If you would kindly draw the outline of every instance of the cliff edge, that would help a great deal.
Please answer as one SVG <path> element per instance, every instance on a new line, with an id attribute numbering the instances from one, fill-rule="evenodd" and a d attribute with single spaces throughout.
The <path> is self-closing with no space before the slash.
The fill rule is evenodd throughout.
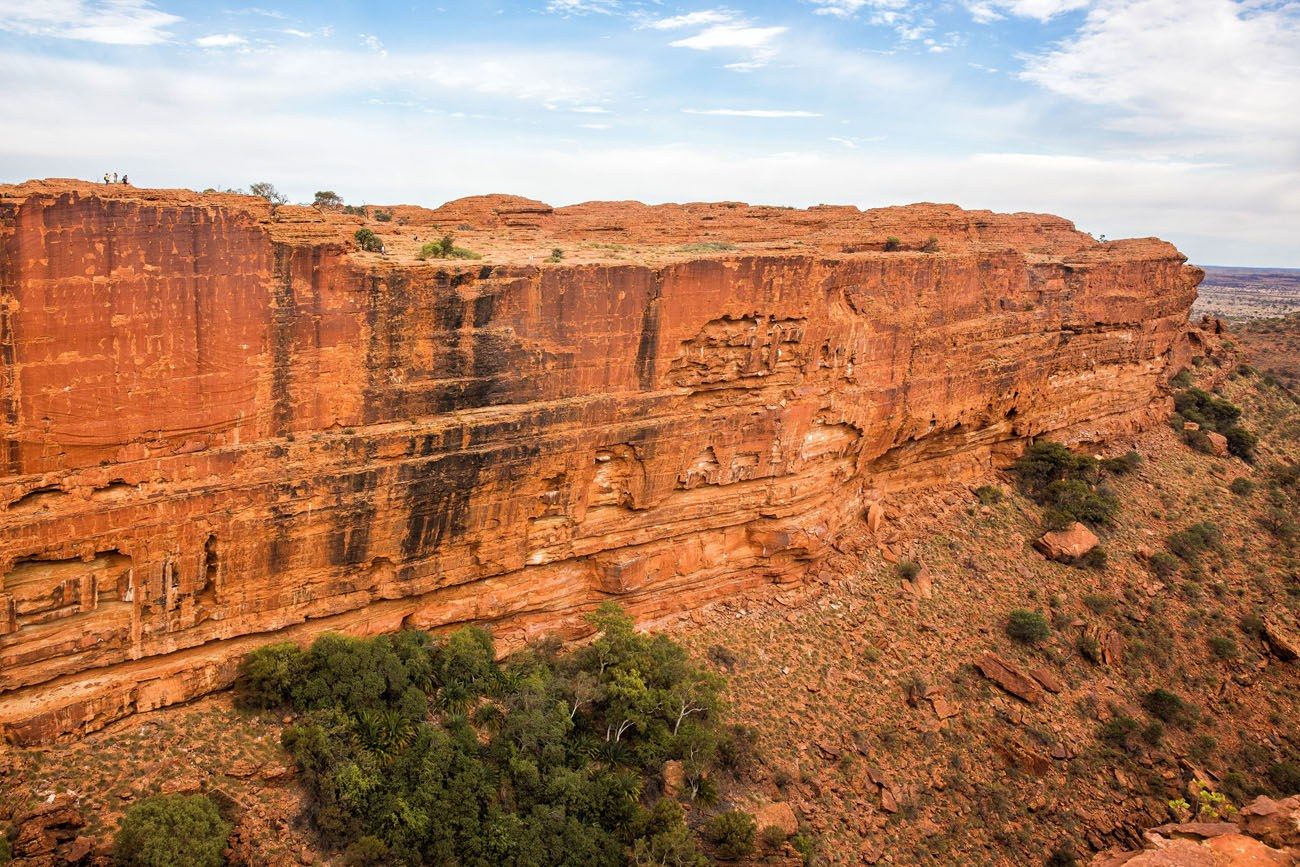
<path id="1" fill-rule="evenodd" d="M 1029 436 L 1093 443 L 1147 426 L 1166 413 L 1165 382 L 1190 355 L 1186 320 L 1200 276 L 1171 245 L 1151 238 L 1100 243 L 1055 216 L 967 211 L 947 205 L 796 210 L 725 204 L 590 203 L 562 209 L 503 195 L 352 217 L 232 195 L 41 180 L 0 190 L 0 729 L 10 741 L 30 744 L 100 727 L 131 712 L 176 703 L 230 683 L 238 658 L 257 644 L 339 630 L 357 633 L 491 621 L 506 648 L 540 631 L 579 630 L 581 612 L 612 596 L 645 621 L 766 581 L 795 581 L 881 493 L 981 471 L 1015 453 Z M 419 261 L 419 247 L 447 232 L 481 259 Z M 351 237 L 363 225 L 380 235 L 384 253 L 359 252 Z"/>

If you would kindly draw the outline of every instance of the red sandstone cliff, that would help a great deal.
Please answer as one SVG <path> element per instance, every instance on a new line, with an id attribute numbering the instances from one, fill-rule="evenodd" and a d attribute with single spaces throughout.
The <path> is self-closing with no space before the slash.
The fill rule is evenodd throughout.
<path id="1" fill-rule="evenodd" d="M 1151 239 L 1098 243 L 1055 216 L 964 211 L 951 206 L 790 210 L 725 203 L 657 207 L 600 202 L 559 209 L 512 197 L 477 197 L 430 210 L 399 205 L 392 223 L 366 223 L 386 238 L 388 255 L 356 253 L 349 239 L 362 220 L 240 197 L 51 181 L 0 188 L 0 727 L 8 739 L 28 743 L 99 726 L 128 713 L 182 700 L 229 683 L 237 657 L 260 642 L 332 629 L 367 631 L 492 620 L 507 640 L 574 624 L 584 608 L 612 595 L 644 619 L 683 609 L 754 582 L 794 579 L 879 492 L 979 469 L 1032 434 L 1091 442 L 1150 423 L 1164 408 L 1162 384 L 1186 353 L 1184 327 L 1200 276 L 1170 244 Z M 420 242 L 448 230 L 485 257 L 477 262 L 415 261 Z M 734 249 L 702 253 L 698 242 L 725 242 Z M 567 251 L 561 264 L 542 262 L 555 246 Z"/>

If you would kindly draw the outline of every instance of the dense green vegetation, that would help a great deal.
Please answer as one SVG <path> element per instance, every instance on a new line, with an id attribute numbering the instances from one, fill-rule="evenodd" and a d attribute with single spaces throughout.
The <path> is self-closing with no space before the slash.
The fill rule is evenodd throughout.
<path id="1" fill-rule="evenodd" d="M 1044 522 L 1049 528 L 1059 529 L 1078 521 L 1095 527 L 1108 525 L 1118 510 L 1119 502 L 1113 491 L 1101 481 L 1102 469 L 1095 458 L 1074 453 L 1060 443 L 1042 441 L 1033 443 L 1013 466 L 1011 471 L 1018 477 L 1023 493 L 1044 508 Z M 1105 469 L 1111 472 L 1130 473 L 1140 462 L 1140 458 L 1135 455 L 1111 460 Z"/>
<path id="2" fill-rule="evenodd" d="M 1257 435 L 1238 424 L 1242 410 L 1231 402 L 1196 387 L 1191 387 L 1175 394 L 1175 413 L 1171 418 L 1171 423 L 1189 445 L 1203 452 L 1210 453 L 1212 449 L 1207 432 L 1217 432 L 1226 438 L 1229 453 L 1253 463 L 1257 441 Z M 1199 429 L 1185 430 L 1185 422 L 1195 423 Z"/>
<path id="3" fill-rule="evenodd" d="M 222 818 L 213 802 L 205 795 L 157 795 L 143 800 L 131 807 L 122 818 L 115 840 L 114 851 L 115 861 L 127 867 L 170 867 L 183 864 L 192 867 L 219 867 L 224 863 L 223 854 L 232 826 Z"/>
<path id="4" fill-rule="evenodd" d="M 298 763 L 311 798 L 310 815 L 326 846 L 344 850 L 346 862 L 356 864 L 508 865 L 699 864 L 699 844 L 676 800 L 652 797 L 648 783 L 670 758 L 682 762 L 683 795 L 705 806 L 716 797 L 714 768 L 740 763 L 750 746 L 722 723 L 721 678 L 691 664 L 683 649 L 664 636 L 640 635 L 617 606 L 606 605 L 590 618 L 599 632 L 592 644 L 566 654 L 554 643 L 541 643 L 498 664 L 488 632 L 465 627 L 441 641 L 415 630 L 363 640 L 334 635 L 321 636 L 307 651 L 285 643 L 260 649 L 245 659 L 238 685 L 239 700 L 249 707 L 293 709 L 304 715 L 283 735 L 283 743 Z M 734 817 L 707 825 L 715 856 L 753 844 L 752 818 L 747 834 Z"/>
<path id="5" fill-rule="evenodd" d="M 425 243 L 418 254 L 418 258 L 422 260 L 433 258 L 438 259 L 478 259 L 482 258 L 481 254 L 456 246 L 454 242 L 454 237 L 450 234 L 445 234 L 438 240 Z"/>

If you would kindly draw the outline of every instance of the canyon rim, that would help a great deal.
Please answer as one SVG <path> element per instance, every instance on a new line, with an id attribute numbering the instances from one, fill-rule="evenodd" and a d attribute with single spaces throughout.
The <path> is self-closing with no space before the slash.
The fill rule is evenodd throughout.
<path id="1" fill-rule="evenodd" d="M 558 208 L 506 195 L 460 199 L 434 210 L 398 205 L 387 222 L 363 221 L 383 239 L 384 253 L 359 251 L 351 238 L 364 219 L 243 196 L 50 180 L 0 187 L 0 730 L 10 743 L 45 743 L 230 685 L 240 656 L 272 640 L 306 641 L 327 629 L 358 634 L 488 623 L 506 649 L 544 631 L 582 632 L 581 613 L 610 598 L 647 623 L 762 582 L 796 582 L 885 495 L 1003 466 L 1035 436 L 1087 446 L 1162 422 L 1171 407 L 1165 383 L 1194 353 L 1187 318 L 1201 274 L 1170 244 L 1154 239 L 1099 242 L 1060 217 L 961 210 L 954 206 L 772 208 L 730 203 L 651 206 L 619 201 Z M 481 259 L 420 261 L 415 251 L 447 232 Z"/>

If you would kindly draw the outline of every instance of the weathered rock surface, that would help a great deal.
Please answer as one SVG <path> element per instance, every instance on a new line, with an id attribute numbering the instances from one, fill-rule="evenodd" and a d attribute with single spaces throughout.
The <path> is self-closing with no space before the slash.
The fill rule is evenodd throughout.
<path id="1" fill-rule="evenodd" d="M 1045 698 L 1044 687 L 1035 678 L 1001 657 L 990 652 L 977 659 L 975 664 L 983 675 L 1008 693 L 1030 704 L 1037 704 Z"/>
<path id="2" fill-rule="evenodd" d="M 1099 539 L 1086 525 L 1076 521 L 1066 528 L 1047 532 L 1035 542 L 1035 547 L 1049 559 L 1065 562 L 1073 561 L 1086 554 L 1099 544 Z"/>
<path id="3" fill-rule="evenodd" d="M 432 210 L 402 206 L 380 231 L 390 255 L 356 253 L 349 239 L 361 220 L 240 197 L 48 181 L 0 188 L 0 729 L 11 742 L 40 742 L 228 685 L 240 655 L 269 640 L 305 640 L 324 630 L 368 632 L 491 621 L 505 648 L 539 631 L 581 631 L 580 613 L 613 597 L 643 621 L 668 616 L 757 582 L 796 579 L 867 505 L 899 490 L 976 472 L 1015 453 L 1030 435 L 1087 443 L 1152 424 L 1168 407 L 1161 385 L 1187 358 L 1186 317 L 1200 276 L 1171 245 L 1152 239 L 1098 243 L 1055 216 L 971 212 L 936 204 L 874 210 L 598 203 L 558 209 L 510 197 L 475 197 Z M 420 241 L 446 230 L 483 255 L 480 261 L 415 261 Z M 553 246 L 566 247 L 563 264 L 541 263 Z M 889 235 L 903 239 L 903 251 L 882 251 Z"/>
<path id="4" fill-rule="evenodd" d="M 1263 623 L 1263 635 L 1270 650 L 1279 658 L 1285 661 L 1294 661 L 1300 658 L 1300 629 L 1288 622 L 1286 613 L 1280 611 L 1276 611 L 1264 618 Z"/>
<path id="5" fill-rule="evenodd" d="M 1300 849 L 1294 847 L 1300 841 L 1300 796 L 1293 796 L 1280 802 L 1262 797 L 1243 808 L 1235 821 L 1193 822 L 1163 825 L 1145 832 L 1144 849 L 1127 851 L 1112 850 L 1098 854 L 1090 863 L 1095 867 L 1223 867 L 1292 867 L 1300 862 Z"/>

